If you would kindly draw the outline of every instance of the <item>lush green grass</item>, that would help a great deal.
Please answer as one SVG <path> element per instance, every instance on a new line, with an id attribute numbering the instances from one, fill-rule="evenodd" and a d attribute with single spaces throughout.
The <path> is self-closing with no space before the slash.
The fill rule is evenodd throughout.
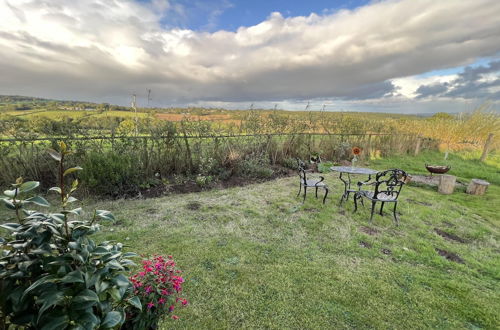
<path id="1" fill-rule="evenodd" d="M 185 293 L 190 302 L 189 306 L 175 312 L 182 318 L 178 321 L 164 320 L 162 328 L 212 329 L 217 328 L 470 328 L 498 328 L 500 324 L 500 247 L 499 240 L 500 186 L 493 184 L 485 196 L 472 196 L 459 192 L 446 196 L 438 194 L 435 189 L 410 186 L 404 188 L 401 199 L 401 226 L 395 227 L 390 215 L 375 215 L 373 224 L 368 223 L 368 207 L 354 214 L 351 200 L 342 207 L 337 206 L 342 190 L 336 174 L 330 173 L 325 178 L 333 189 L 325 207 L 311 192 L 304 205 L 297 196 L 298 178 L 293 177 L 245 187 L 143 200 L 126 200 L 90 202 L 84 207 L 89 213 L 94 208 L 112 210 L 119 222 L 113 225 L 104 225 L 101 238 L 126 242 L 131 250 L 146 254 L 172 254 L 186 274 Z M 374 162 L 369 165 L 378 168 L 399 167 L 416 173 L 425 157 L 440 157 L 430 154 L 416 159 L 395 157 Z M 499 179 L 475 162 L 451 158 L 459 164 L 467 164 L 468 171 L 482 173 L 493 183 Z M 464 260 L 464 264 L 449 261 L 437 254 L 436 248 L 456 253 Z M 448 240 L 436 234 L 435 227 L 463 238 L 466 244 Z M 367 227 L 375 231 L 372 235 L 365 233 Z M 452 169 L 459 176 L 459 167 Z"/>
<path id="2" fill-rule="evenodd" d="M 430 175 L 425 168 L 425 164 L 436 165 L 448 165 L 452 167 L 447 174 L 454 175 L 466 181 L 473 178 L 483 179 L 495 184 L 500 185 L 500 154 L 491 154 L 484 163 L 479 161 L 480 155 L 480 151 L 469 152 L 451 153 L 446 161 L 444 158 L 444 154 L 433 151 L 423 152 L 416 157 L 400 156 L 394 156 L 376 160 L 370 161 L 369 164 L 380 169 L 397 167 L 404 169 L 413 174 L 421 174 Z"/>

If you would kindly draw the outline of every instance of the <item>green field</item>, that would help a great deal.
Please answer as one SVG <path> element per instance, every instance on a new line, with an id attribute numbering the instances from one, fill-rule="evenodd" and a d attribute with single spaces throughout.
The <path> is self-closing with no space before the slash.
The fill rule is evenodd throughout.
<path id="1" fill-rule="evenodd" d="M 90 211 L 94 208 L 111 210 L 119 221 L 113 225 L 104 225 L 100 238 L 125 242 L 130 250 L 145 254 L 172 254 L 186 275 L 185 293 L 191 304 L 177 313 L 182 319 L 178 321 L 165 320 L 161 329 L 174 328 L 206 329 L 221 328 L 443 328 L 494 329 L 500 326 L 500 246 L 499 242 L 500 208 L 500 163 L 496 157 L 488 166 L 456 156 L 451 159 L 453 163 L 453 174 L 466 183 L 471 177 L 487 178 L 493 183 L 485 196 L 466 195 L 461 188 L 448 196 L 437 194 L 436 189 L 410 185 L 404 188 L 399 209 L 401 221 L 400 227 L 394 226 L 390 215 L 375 215 L 373 225 L 368 222 L 369 213 L 368 206 L 354 215 L 352 201 L 338 207 L 342 186 L 334 173 L 325 174 L 332 191 L 325 207 L 311 193 L 304 205 L 297 196 L 298 179 L 293 177 L 242 187 L 151 199 L 86 202 L 84 208 Z M 412 173 L 423 166 L 422 161 L 442 162 L 442 154 L 425 152 L 420 158 L 394 157 L 365 164 L 375 168 L 400 167 Z M 438 254 L 436 248 L 459 255 L 463 263 L 448 260 Z M 462 242 L 440 236 L 436 230 L 457 236 Z"/>
<path id="2" fill-rule="evenodd" d="M 100 118 L 103 117 L 111 117 L 132 118 L 136 116 L 140 118 L 147 117 L 148 113 L 138 112 L 137 114 L 131 111 L 124 111 L 114 110 L 102 112 L 99 112 L 95 110 L 52 110 L 36 109 L 38 110 L 16 111 L 8 111 L 3 113 L 7 115 L 25 119 L 31 119 L 34 117 L 43 117 L 54 120 L 58 120 L 62 118 L 74 118 L 76 119 L 86 117 Z"/>

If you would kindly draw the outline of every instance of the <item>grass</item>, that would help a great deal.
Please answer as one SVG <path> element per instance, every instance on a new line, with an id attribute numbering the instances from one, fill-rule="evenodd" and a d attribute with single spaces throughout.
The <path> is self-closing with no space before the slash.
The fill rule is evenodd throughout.
<path id="1" fill-rule="evenodd" d="M 102 202 L 88 206 L 112 210 L 121 221 L 119 225 L 105 227 L 102 238 L 126 241 L 132 250 L 148 254 L 156 253 L 173 254 L 186 276 L 185 292 L 192 304 L 179 312 L 182 320 L 176 323 L 165 321 L 165 328 L 416 328 L 494 328 L 499 326 L 500 292 L 499 288 L 500 258 L 499 232 L 500 188 L 492 184 L 486 196 L 472 196 L 459 192 L 449 196 L 439 195 L 434 189 L 408 186 L 403 191 L 401 207 L 401 227 L 395 227 L 390 216 L 375 216 L 373 225 L 368 223 L 368 207 L 353 215 L 351 202 L 344 207 L 338 207 L 341 187 L 335 174 L 327 174 L 327 180 L 334 189 L 325 207 L 311 194 L 304 205 L 296 196 L 297 178 L 289 178 L 245 187 L 145 200 Z M 411 171 L 419 166 L 420 158 L 410 160 L 400 157 L 375 162 L 371 166 L 383 169 L 388 161 L 393 167 L 400 162 Z M 464 260 L 464 264 L 449 261 L 436 253 L 436 248 L 455 253 Z M 463 238 L 466 244 L 448 240 L 435 233 L 436 228 Z M 472 161 L 472 170 L 480 165 Z"/>
<path id="2" fill-rule="evenodd" d="M 404 187 L 399 208 L 402 225 L 395 227 L 389 214 L 375 216 L 373 224 L 368 223 L 369 211 L 367 207 L 354 214 L 351 200 L 342 207 L 337 206 L 342 189 L 336 174 L 325 174 L 332 191 L 325 207 L 311 192 L 303 205 L 297 196 L 298 178 L 292 177 L 244 187 L 152 199 L 87 202 L 84 208 L 89 214 L 93 208 L 111 210 L 119 221 L 113 225 L 105 224 L 99 238 L 125 242 L 130 250 L 145 254 L 173 254 L 186 279 L 185 289 L 190 305 L 175 312 L 182 318 L 177 321 L 167 319 L 161 324 L 161 329 L 268 328 L 309 328 L 313 329 L 338 328 L 498 328 L 500 324 L 500 254 L 499 231 L 500 195 L 499 178 L 488 171 L 498 171 L 498 167 L 486 167 L 470 160 L 452 157 L 454 175 L 463 174 L 465 180 L 480 173 L 493 182 L 485 196 L 471 196 L 459 191 L 451 195 L 440 195 L 432 188 L 411 186 Z M 375 161 L 368 165 L 375 168 L 400 167 L 412 173 L 421 170 L 423 159 L 437 160 L 441 155 L 430 153 L 417 158 L 395 157 Z M 463 264 L 447 260 L 436 252 L 436 248 L 454 253 L 464 260 Z M 464 239 L 465 243 L 446 239 L 436 233 L 436 228 Z"/>

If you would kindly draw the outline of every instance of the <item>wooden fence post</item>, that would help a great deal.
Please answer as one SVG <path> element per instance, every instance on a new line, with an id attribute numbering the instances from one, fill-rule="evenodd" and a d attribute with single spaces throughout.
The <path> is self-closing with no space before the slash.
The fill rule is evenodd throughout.
<path id="1" fill-rule="evenodd" d="M 491 145 L 493 141 L 493 138 L 494 134 L 490 132 L 486 140 L 481 157 L 480 156 L 480 161 L 484 162 L 486 159 Z"/>
<path id="2" fill-rule="evenodd" d="M 421 145 L 422 141 L 422 137 L 418 135 L 417 140 L 414 152 L 414 156 L 417 156 L 420 152 Z"/>

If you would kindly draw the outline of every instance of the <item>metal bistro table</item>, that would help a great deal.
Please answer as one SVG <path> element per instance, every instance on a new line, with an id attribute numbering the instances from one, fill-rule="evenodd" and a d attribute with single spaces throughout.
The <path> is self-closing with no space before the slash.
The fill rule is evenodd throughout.
<path id="1" fill-rule="evenodd" d="M 371 180 L 371 176 L 379 172 L 379 171 L 367 168 L 354 167 L 348 166 L 333 166 L 329 169 L 340 173 L 339 178 L 344 184 L 344 192 L 341 198 L 340 203 L 341 205 L 344 200 L 348 200 L 349 195 L 352 191 L 354 193 L 358 190 L 351 188 L 351 174 L 358 175 L 368 175 L 368 180 L 362 182 L 366 183 Z M 347 174 L 347 179 L 343 177 L 343 174 Z"/>

